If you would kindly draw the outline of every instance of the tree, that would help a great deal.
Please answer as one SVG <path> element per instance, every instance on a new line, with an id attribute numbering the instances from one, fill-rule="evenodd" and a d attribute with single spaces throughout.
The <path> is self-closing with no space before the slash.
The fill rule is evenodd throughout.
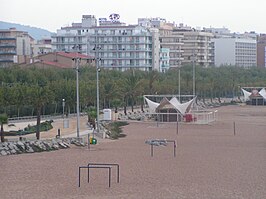
<path id="1" fill-rule="evenodd" d="M 89 107 L 87 110 L 88 117 L 88 121 L 90 125 L 92 125 L 95 130 L 96 127 L 96 123 L 95 123 L 97 116 L 97 111 L 95 107 Z"/>
<path id="2" fill-rule="evenodd" d="M 144 112 L 144 99 L 143 95 L 138 96 L 137 98 L 140 103 L 141 107 L 141 111 Z"/>
<path id="3" fill-rule="evenodd" d="M 144 88 L 145 86 L 145 94 L 148 95 L 154 94 L 156 91 L 155 84 L 157 80 L 158 82 L 159 73 L 156 71 L 150 71 L 145 73 L 143 79 L 142 77 Z"/>
<path id="4" fill-rule="evenodd" d="M 29 88 L 28 93 L 29 101 L 32 103 L 36 110 L 37 119 L 36 130 L 36 138 L 39 139 L 40 139 L 40 126 L 42 109 L 45 105 L 46 104 L 53 101 L 54 97 L 53 92 L 50 90 L 49 85 L 43 86 L 35 85 L 33 85 Z"/>
<path id="5" fill-rule="evenodd" d="M 126 100 L 129 100 L 131 104 L 132 113 L 134 110 L 134 105 L 136 98 L 139 94 L 139 93 L 143 93 L 141 92 L 141 88 L 143 88 L 141 85 L 142 81 L 141 80 L 140 75 L 136 74 L 134 70 L 132 70 L 128 72 L 130 73 L 125 74 L 127 75 L 126 77 L 123 81 L 123 87 L 122 87 L 124 95 L 124 101 L 126 106 Z"/>
<path id="6" fill-rule="evenodd" d="M 112 105 L 115 109 L 115 113 L 119 112 L 118 111 L 118 107 L 121 106 L 122 103 L 121 100 L 120 100 L 116 98 L 114 100 L 113 99 L 111 103 Z"/>
<path id="7" fill-rule="evenodd" d="M 6 114 L 0 114 L 0 122 L 1 128 L 0 132 L 1 136 L 0 134 L 1 138 L 1 142 L 4 142 L 4 130 L 3 125 L 8 123 L 8 118 Z"/>

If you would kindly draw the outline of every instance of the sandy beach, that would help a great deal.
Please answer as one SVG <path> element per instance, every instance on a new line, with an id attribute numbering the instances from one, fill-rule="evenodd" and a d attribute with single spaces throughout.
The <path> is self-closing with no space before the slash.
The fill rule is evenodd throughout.
<path id="1" fill-rule="evenodd" d="M 97 145 L 93 145 L 90 149 L 73 146 L 69 149 L 62 149 L 57 151 L 5 156 L 0 157 L 0 199 L 7 199 L 53 199 L 80 198 L 105 199 L 195 199 L 262 199 L 266 197 L 266 107 L 242 106 L 235 106 L 217 107 L 218 111 L 218 120 L 208 125 L 200 125 L 185 123 L 180 124 L 178 134 L 176 128 L 176 123 L 160 124 L 149 122 L 132 122 L 127 126 L 123 127 L 123 132 L 127 136 L 118 140 L 99 141 Z M 120 183 L 116 182 L 116 170 L 112 169 L 111 188 L 108 187 L 108 170 L 91 170 L 90 183 L 87 182 L 87 170 L 81 170 L 81 186 L 78 188 L 78 167 L 87 165 L 89 163 L 118 163 L 120 167 Z M 168 139 L 177 141 L 176 158 L 173 154 L 173 146 L 170 142 L 165 146 L 154 147 L 154 154 L 151 158 L 151 147 L 144 142 L 150 139 Z M 50 131 L 53 137 L 57 132 Z M 46 135 L 42 133 L 41 138 Z"/>

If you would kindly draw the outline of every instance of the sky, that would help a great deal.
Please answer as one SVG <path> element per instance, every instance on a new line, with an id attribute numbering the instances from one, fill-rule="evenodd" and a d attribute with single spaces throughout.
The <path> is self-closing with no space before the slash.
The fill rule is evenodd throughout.
<path id="1" fill-rule="evenodd" d="M 240 33 L 254 31 L 258 33 L 266 33 L 266 0 L 178 0 L 91 0 L 74 0 L 70 1 L 66 0 L 0 0 L 0 21 L 16 23 L 47 29 L 52 32 L 56 32 L 56 30 L 75 22 L 81 22 L 82 15 L 95 15 L 96 18 L 108 18 L 110 14 L 115 13 L 120 14 L 120 21 L 129 24 L 137 24 L 137 18 L 154 17 L 158 17 L 163 18 L 170 22 L 180 23 L 197 28 L 209 27 L 218 28 L 226 27 L 233 32 Z"/>

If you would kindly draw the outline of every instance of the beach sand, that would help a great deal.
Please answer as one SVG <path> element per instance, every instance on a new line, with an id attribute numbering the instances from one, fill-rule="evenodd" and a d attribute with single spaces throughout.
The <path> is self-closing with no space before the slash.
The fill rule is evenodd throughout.
<path id="1" fill-rule="evenodd" d="M 62 149 L 57 151 L 29 154 L 13 155 L 0 157 L 0 198 L 6 199 L 15 198 L 21 199 L 52 198 L 61 199 L 65 198 L 120 199 L 171 199 L 175 198 L 186 199 L 200 198 L 205 199 L 262 199 L 266 197 L 266 107 L 242 106 L 234 106 L 218 107 L 218 121 L 207 125 L 200 125 L 185 123 L 179 124 L 179 132 L 177 136 L 176 124 L 161 124 L 140 122 L 133 122 L 122 128 L 127 137 L 107 142 L 99 141 L 97 145 L 91 145 L 91 149 L 73 146 L 69 149 Z M 120 182 L 116 183 L 116 169 L 112 169 L 111 188 L 108 187 L 108 173 L 106 169 L 91 170 L 90 183 L 87 183 L 87 170 L 81 170 L 81 187 L 78 187 L 78 166 L 86 166 L 89 162 L 102 163 L 118 163 L 120 167 Z M 168 139 L 177 141 L 176 158 L 173 154 L 173 146 L 170 142 L 167 146 L 154 147 L 154 154 L 151 158 L 151 147 L 144 142 L 150 139 Z M 236 135 L 234 135 L 234 122 L 235 130 Z"/>

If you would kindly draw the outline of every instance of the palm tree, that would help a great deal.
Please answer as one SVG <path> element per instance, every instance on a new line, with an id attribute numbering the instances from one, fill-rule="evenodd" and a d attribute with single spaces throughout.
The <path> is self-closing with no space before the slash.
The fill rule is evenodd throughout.
<path id="1" fill-rule="evenodd" d="M 118 107 L 121 106 L 122 103 L 121 100 L 117 99 L 119 98 L 114 98 L 111 103 L 111 104 L 115 109 L 115 113 L 119 112 L 118 111 Z"/>
<path id="2" fill-rule="evenodd" d="M 35 108 L 37 113 L 37 117 L 36 134 L 36 138 L 39 139 L 40 139 L 40 129 L 41 115 L 43 107 L 49 102 L 52 102 L 54 97 L 53 94 L 53 93 L 49 87 L 49 85 L 45 86 L 34 85 L 30 87 L 28 93 L 29 99 Z"/>
<path id="3" fill-rule="evenodd" d="M 0 134 L 1 138 L 1 142 L 4 142 L 4 130 L 3 125 L 8 123 L 8 118 L 6 114 L 0 114 L 0 119 L 1 131 L 0 132 L 1 136 Z"/>
<path id="4" fill-rule="evenodd" d="M 139 75 L 136 74 L 134 70 L 132 70 L 123 81 L 124 85 L 123 90 L 124 88 L 124 100 L 126 105 L 126 99 L 130 100 L 131 104 L 131 109 L 133 113 L 134 110 L 134 105 L 136 98 L 141 92 L 142 82 Z"/>

